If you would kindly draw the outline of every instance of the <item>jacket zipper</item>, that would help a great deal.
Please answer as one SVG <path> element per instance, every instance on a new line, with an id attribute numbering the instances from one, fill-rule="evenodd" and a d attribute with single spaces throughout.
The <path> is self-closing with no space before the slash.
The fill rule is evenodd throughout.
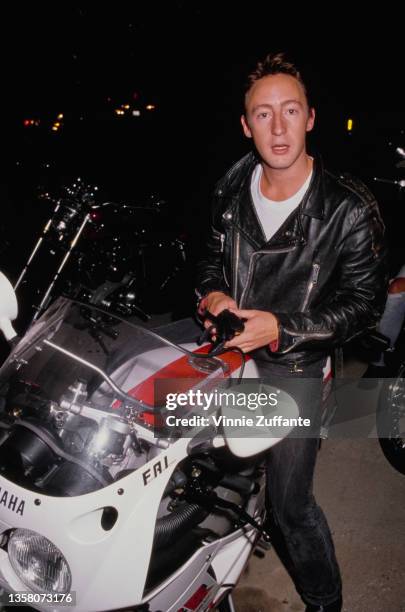
<path id="1" fill-rule="evenodd" d="M 221 233 L 220 236 L 221 247 L 220 248 L 220 252 L 223 256 L 224 252 L 225 236 L 226 235 Z M 224 259 L 222 256 L 222 262 L 223 260 L 222 266 L 222 270 L 224 279 L 227 286 L 230 287 L 227 277 L 225 268 Z"/>
<path id="2" fill-rule="evenodd" d="M 315 262 L 312 266 L 312 274 L 309 282 L 307 288 L 301 308 L 301 312 L 305 311 L 309 301 L 310 296 L 314 287 L 317 283 L 320 269 L 319 263 Z"/>
<path id="3" fill-rule="evenodd" d="M 298 245 L 295 245 L 292 247 L 276 249 L 270 249 L 258 251 L 252 253 L 249 263 L 248 275 L 246 283 L 241 298 L 239 308 L 243 308 L 243 304 L 246 294 L 250 287 L 252 276 L 253 270 L 254 258 L 256 255 L 274 253 L 283 253 L 292 251 L 296 249 Z"/>
<path id="4" fill-rule="evenodd" d="M 296 337 L 297 339 L 301 338 L 305 341 L 305 338 L 314 339 L 312 338 L 324 339 L 332 337 L 334 332 L 333 331 L 317 332 L 296 332 L 288 328 L 285 328 L 285 331 L 291 335 Z M 303 341 L 294 342 L 294 340 L 292 344 L 289 348 L 279 351 L 280 354 L 286 354 L 290 352 L 295 350 Z M 293 369 L 289 371 L 294 371 Z"/>
<path id="5" fill-rule="evenodd" d="M 235 235 L 235 240 L 234 255 L 233 262 L 234 260 L 233 279 L 233 298 L 237 304 L 237 281 L 239 265 L 239 261 L 240 239 L 240 234 L 234 229 Z"/>

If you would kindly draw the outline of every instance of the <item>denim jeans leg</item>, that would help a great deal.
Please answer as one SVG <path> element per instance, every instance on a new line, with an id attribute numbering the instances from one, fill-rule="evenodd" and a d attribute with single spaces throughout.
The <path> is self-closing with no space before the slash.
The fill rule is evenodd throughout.
<path id="1" fill-rule="evenodd" d="M 275 521 L 282 533 L 294 571 L 293 578 L 300 593 L 305 602 L 317 605 L 330 603 L 336 600 L 341 592 L 341 579 L 330 531 L 323 512 L 316 502 L 312 492 L 313 475 L 318 447 L 318 440 L 314 438 L 286 438 L 269 451 L 267 459 L 267 484 L 272 513 Z"/>
<path id="2" fill-rule="evenodd" d="M 283 560 L 304 602 L 308 604 L 327 605 L 337 600 L 341 595 L 341 578 L 331 534 L 325 516 L 315 500 L 313 493 L 313 478 L 319 443 L 312 430 L 311 437 L 286 437 L 269 450 L 266 458 L 268 498 L 272 517 L 283 538 L 288 559 Z M 295 379 L 290 386 L 287 378 L 292 374 L 286 373 L 279 378 L 259 368 L 261 375 L 265 375 L 269 382 L 276 382 L 286 390 L 290 389 L 299 406 L 301 414 L 311 415 L 316 430 L 319 426 L 320 416 L 321 367 L 317 370 L 313 368 L 303 372 L 298 378 L 304 378 L 302 386 Z M 320 378 L 305 379 L 305 376 L 316 376 Z"/>

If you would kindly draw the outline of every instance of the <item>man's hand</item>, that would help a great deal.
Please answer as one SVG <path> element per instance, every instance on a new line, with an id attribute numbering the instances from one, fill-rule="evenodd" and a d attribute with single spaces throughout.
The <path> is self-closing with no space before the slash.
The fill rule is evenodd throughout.
<path id="1" fill-rule="evenodd" d="M 240 310 L 236 308 L 230 308 L 231 311 L 239 317 L 245 319 L 245 330 L 240 335 L 236 336 L 225 344 L 225 348 L 238 347 L 244 352 L 249 352 L 260 347 L 267 346 L 271 343 L 278 340 L 278 323 L 277 319 L 272 313 L 258 310 Z"/>
<path id="2" fill-rule="evenodd" d="M 200 303 L 198 313 L 203 316 L 205 310 L 208 310 L 212 315 L 216 316 L 221 312 L 226 309 L 237 309 L 237 305 L 235 301 L 229 296 L 221 292 L 214 291 L 208 294 Z M 211 326 L 213 323 L 207 320 L 204 324 L 206 328 Z"/>
<path id="3" fill-rule="evenodd" d="M 216 316 L 225 309 L 237 309 L 237 304 L 231 297 L 219 291 L 215 291 L 210 293 L 202 299 L 199 305 L 198 312 L 200 316 L 204 315 L 205 310 L 208 310 L 212 315 Z M 212 322 L 207 318 L 204 322 L 204 327 L 207 329 L 212 326 Z M 216 341 L 215 330 L 213 327 L 211 334 L 211 338 L 214 343 Z"/>

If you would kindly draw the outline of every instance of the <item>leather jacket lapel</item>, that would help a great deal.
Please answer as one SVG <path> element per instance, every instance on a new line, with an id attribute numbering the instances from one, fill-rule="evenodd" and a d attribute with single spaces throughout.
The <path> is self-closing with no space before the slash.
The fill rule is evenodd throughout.
<path id="1" fill-rule="evenodd" d="M 298 208 L 293 211 L 273 236 L 267 241 L 253 203 L 250 190 L 251 178 L 254 169 L 259 160 L 256 154 L 252 153 L 246 158 L 244 171 L 238 174 L 244 178 L 239 184 L 234 182 L 225 188 L 226 196 L 229 202 L 226 206 L 222 216 L 225 225 L 233 225 L 255 249 L 287 247 L 300 241 L 305 241 L 301 219 L 301 214 L 320 219 L 324 219 L 323 184 L 322 180 L 323 172 L 323 164 L 319 155 L 314 156 L 313 176 L 307 191 Z"/>

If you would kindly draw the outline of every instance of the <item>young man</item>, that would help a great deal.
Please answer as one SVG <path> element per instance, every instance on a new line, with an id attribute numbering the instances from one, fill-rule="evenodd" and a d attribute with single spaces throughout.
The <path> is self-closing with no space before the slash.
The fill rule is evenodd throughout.
<path id="1" fill-rule="evenodd" d="M 318 428 L 320 384 L 324 363 L 332 348 L 374 326 L 379 317 L 386 288 L 385 253 L 382 246 L 383 226 L 374 197 L 361 182 L 348 176 L 336 176 L 325 170 L 319 156 L 309 157 L 306 148 L 306 135 L 314 127 L 315 111 L 309 104 L 305 85 L 296 67 L 280 54 L 267 56 L 249 77 L 245 95 L 245 111 L 241 118 L 244 135 L 253 141 L 255 150 L 236 163 L 216 185 L 211 229 L 205 255 L 198 266 L 199 313 L 208 310 L 215 315 L 227 308 L 246 320 L 245 331 L 228 344 L 253 353 L 261 376 L 269 376 L 273 383 L 304 377 L 306 383 L 298 393 L 300 408 Z M 272 515 L 282 534 L 287 554 L 285 562 L 308 611 L 338 612 L 341 608 L 341 578 L 328 525 L 311 492 L 318 445 L 316 437 L 287 437 L 268 452 L 268 489 Z"/>

